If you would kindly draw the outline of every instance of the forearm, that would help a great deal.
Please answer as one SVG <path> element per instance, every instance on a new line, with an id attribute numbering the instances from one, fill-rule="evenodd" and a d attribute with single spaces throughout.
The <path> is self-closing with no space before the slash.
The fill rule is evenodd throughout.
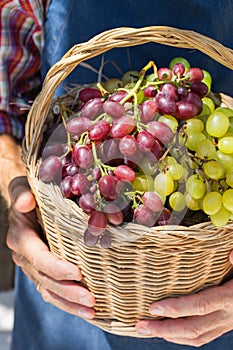
<path id="1" fill-rule="evenodd" d="M 10 135 L 0 135 L 0 190 L 1 194 L 6 201 L 7 205 L 10 206 L 10 201 L 8 191 L 8 186 L 10 182 L 14 177 L 21 176 L 26 174 L 26 170 L 24 165 L 21 159 L 21 148 L 16 142 Z"/>

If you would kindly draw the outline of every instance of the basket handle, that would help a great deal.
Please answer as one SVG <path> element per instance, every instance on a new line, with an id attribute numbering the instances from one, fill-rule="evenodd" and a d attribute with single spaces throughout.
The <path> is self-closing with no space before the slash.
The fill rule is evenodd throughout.
<path id="1" fill-rule="evenodd" d="M 37 153 L 40 145 L 45 123 L 53 97 L 55 90 L 72 71 L 83 61 L 97 56 L 114 48 L 120 48 L 134 46 L 144 44 L 151 42 L 182 48 L 195 49 L 202 52 L 221 64 L 233 70 L 233 50 L 224 46 L 215 40 L 193 31 L 177 29 L 172 27 L 162 26 L 151 26 L 142 28 L 134 28 L 122 27 L 106 31 L 94 37 L 88 41 L 74 46 L 49 70 L 44 81 L 42 89 L 33 104 L 29 112 L 26 124 L 25 137 L 23 145 L 23 158 L 25 163 L 28 168 L 32 162 L 36 165 L 37 157 Z"/>

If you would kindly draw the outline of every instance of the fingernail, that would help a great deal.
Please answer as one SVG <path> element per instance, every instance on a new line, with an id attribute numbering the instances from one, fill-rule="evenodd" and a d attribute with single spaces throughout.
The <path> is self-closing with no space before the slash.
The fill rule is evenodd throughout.
<path id="1" fill-rule="evenodd" d="M 148 328 L 144 327 L 140 327 L 142 328 L 138 328 L 137 331 L 139 334 L 146 335 L 150 335 L 151 333 L 151 332 Z"/>
<path id="2" fill-rule="evenodd" d="M 160 316 L 164 315 L 164 309 L 158 306 L 155 307 L 151 308 L 150 309 L 150 313 L 153 315 L 160 315 Z"/>
<path id="3" fill-rule="evenodd" d="M 79 303 L 82 305 L 89 306 L 93 306 L 93 302 L 92 298 L 89 297 L 91 296 L 85 295 L 81 296 L 79 299 Z"/>
<path id="4" fill-rule="evenodd" d="M 92 319 L 93 317 L 92 313 L 86 309 L 84 308 L 80 308 L 78 311 L 78 315 L 83 318 L 88 319 Z"/>

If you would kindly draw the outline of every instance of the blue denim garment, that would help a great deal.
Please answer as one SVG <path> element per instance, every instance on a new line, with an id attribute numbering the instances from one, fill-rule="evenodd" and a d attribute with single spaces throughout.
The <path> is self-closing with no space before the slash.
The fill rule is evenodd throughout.
<path id="1" fill-rule="evenodd" d="M 48 69 L 56 62 L 75 44 L 85 42 L 97 34 L 109 29 L 124 26 L 140 28 L 145 26 L 158 25 L 165 25 L 182 29 L 193 30 L 216 40 L 222 44 L 233 49 L 233 23 L 232 19 L 233 7 L 232 0 L 196 0 L 192 1 L 180 0 L 146 0 L 142 2 L 138 0 L 123 0 L 113 1 L 91 0 L 51 0 L 45 27 L 45 45 L 42 68 L 44 76 Z M 212 75 L 214 81 L 213 88 L 214 92 L 223 92 L 233 96 L 233 72 L 197 50 L 183 49 L 153 43 L 129 48 L 113 49 L 104 54 L 105 61 L 113 59 L 124 72 L 130 69 L 139 69 L 153 59 L 159 67 L 167 65 L 174 56 L 185 56 L 193 66 L 198 66 L 209 71 Z M 68 78 L 67 82 L 78 83 L 91 83 L 96 81 L 97 75 L 89 70 L 79 66 Z M 105 67 L 104 72 L 110 77 L 117 76 L 117 72 L 109 62 Z M 101 55 L 86 62 L 98 69 L 101 63 Z M 58 89 L 57 94 L 63 93 L 62 89 Z"/>
<path id="2" fill-rule="evenodd" d="M 155 1 L 147 0 L 142 1 L 134 0 L 103 1 L 99 0 L 52 0 L 48 12 L 45 28 L 45 45 L 42 68 L 44 76 L 51 66 L 62 57 L 65 52 L 76 43 L 84 42 L 104 30 L 122 26 L 141 27 L 151 25 L 169 25 L 177 28 L 194 30 L 213 38 L 227 46 L 233 48 L 233 23 L 232 19 L 233 7 L 233 0 L 196 0 L 192 1 L 180 0 L 159 0 Z M 121 337 L 106 333 L 79 318 L 60 311 L 52 305 L 45 303 L 35 289 L 34 284 L 25 277 L 21 270 L 17 268 L 15 294 L 15 324 L 14 328 L 12 350 L 80 350 L 142 350 L 190 350 L 196 348 L 168 343 L 160 339 L 144 339 Z M 158 66 L 165 66 L 174 56 L 184 56 L 188 58 L 191 64 L 209 70 L 215 82 L 213 86 L 214 91 L 221 91 L 233 96 L 233 72 L 217 63 L 205 55 L 194 50 L 177 49 L 158 44 L 148 44 L 128 49 L 113 50 L 105 55 L 105 60 L 110 59 L 114 60 L 124 72 L 129 69 L 139 69 L 152 58 Z M 202 347 L 203 350 L 233 350 L 233 332 L 230 332 L 211 343 Z M 68 77 L 67 82 L 80 83 L 96 81 L 97 75 L 84 68 L 80 67 Z M 108 64 L 105 71 L 111 78 L 116 72 L 112 65 Z M 102 58 L 98 57 L 88 62 L 98 69 Z M 58 89 L 57 94 L 62 93 L 63 89 Z"/>

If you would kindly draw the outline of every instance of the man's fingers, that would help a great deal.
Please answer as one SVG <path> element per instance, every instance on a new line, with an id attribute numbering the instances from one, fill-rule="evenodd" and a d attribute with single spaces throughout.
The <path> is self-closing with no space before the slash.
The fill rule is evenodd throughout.
<path id="1" fill-rule="evenodd" d="M 42 296 L 45 301 L 50 303 L 54 305 L 60 309 L 71 314 L 81 317 L 85 319 L 93 319 L 95 315 L 95 312 L 93 308 L 86 307 L 82 305 L 76 303 L 70 302 L 64 299 L 50 291 L 46 290 L 42 290 L 41 293 Z M 40 285 L 39 287 L 39 292 L 40 290 Z"/>
<path id="2" fill-rule="evenodd" d="M 73 280 L 80 281 L 82 277 L 81 273 L 79 268 L 73 264 L 65 260 L 62 260 L 49 251 L 48 247 L 34 231 L 34 230 L 25 226 L 24 232 L 18 236 L 15 230 L 8 233 L 7 243 L 10 249 L 16 252 L 20 252 L 20 256 L 23 256 L 24 262 L 20 261 L 21 264 L 27 262 L 33 266 L 34 269 L 43 273 L 51 277 L 56 280 Z"/>
<path id="3" fill-rule="evenodd" d="M 159 315 L 165 317 L 175 318 L 182 317 L 200 315 L 205 315 L 221 309 L 224 309 L 228 303 L 230 303 L 232 299 L 232 295 L 231 291 L 233 287 L 233 280 L 221 287 L 214 287 L 197 293 L 192 295 L 183 296 L 178 298 L 170 298 L 166 299 L 156 302 L 151 305 L 149 310 L 152 315 Z M 230 284 L 232 285 L 227 288 L 226 285 Z"/>
<path id="4" fill-rule="evenodd" d="M 15 207 L 17 211 L 21 212 L 22 213 L 26 213 L 31 211 L 35 209 L 36 203 L 35 199 L 32 193 L 31 193 L 29 185 L 26 177 L 24 176 L 14 178 L 10 183 L 8 189 L 11 200 Z"/>

